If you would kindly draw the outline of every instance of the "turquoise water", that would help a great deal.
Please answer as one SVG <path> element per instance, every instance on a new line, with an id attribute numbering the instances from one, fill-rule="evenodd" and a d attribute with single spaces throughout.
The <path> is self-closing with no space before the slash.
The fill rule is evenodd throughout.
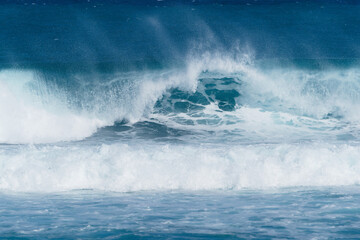
<path id="1" fill-rule="evenodd" d="M 91 238 L 222 239 L 359 239 L 360 129 L 360 48 L 360 5 L 353 1 L 162 1 L 56 1 L 16 1 L 0 3 L 0 238 L 54 239 L 72 238 L 87 239 Z"/>

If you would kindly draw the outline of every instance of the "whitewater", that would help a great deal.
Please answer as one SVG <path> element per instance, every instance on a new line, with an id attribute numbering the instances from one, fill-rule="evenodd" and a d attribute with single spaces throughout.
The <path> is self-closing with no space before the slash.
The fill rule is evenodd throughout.
<path id="1" fill-rule="evenodd" d="M 360 169 L 360 99 L 359 4 L 346 1 L 212 1 L 111 1 L 20 1 L 0 3 L 0 238 L 126 239 L 356 239 L 360 237 L 359 199 Z"/>
<path id="2" fill-rule="evenodd" d="M 59 191 L 77 189 L 91 189 L 120 191 L 177 189 L 190 190 L 206 190 L 302 186 L 329 186 L 358 184 L 359 180 L 357 159 L 359 155 L 357 103 L 360 74 L 356 69 L 324 71 L 303 71 L 291 69 L 259 71 L 247 62 L 207 55 L 200 61 L 192 59 L 186 69 L 161 72 L 133 73 L 119 74 L 104 84 L 96 82 L 84 85 L 74 92 L 66 86 L 58 89 L 53 81 L 46 82 L 46 77 L 31 71 L 15 70 L 1 70 L 2 97 L 0 138 L 3 144 L 1 148 L 1 189 L 14 191 Z M 79 85 L 84 83 L 86 76 L 74 77 Z"/>

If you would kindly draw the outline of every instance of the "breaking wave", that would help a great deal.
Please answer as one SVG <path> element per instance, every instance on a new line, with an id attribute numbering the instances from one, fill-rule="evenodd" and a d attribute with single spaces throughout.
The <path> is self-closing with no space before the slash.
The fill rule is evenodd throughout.
<path id="1" fill-rule="evenodd" d="M 213 54 L 207 53 L 197 57 L 189 58 L 186 68 L 135 72 L 117 72 L 90 74 L 54 74 L 46 72 L 26 70 L 1 70 L 0 75 L 0 143 L 46 143 L 63 141 L 80 140 L 90 136 L 100 128 L 119 122 L 133 124 L 139 121 L 150 120 L 173 127 L 197 130 L 215 130 L 236 130 L 243 131 L 249 128 L 275 137 L 273 129 L 280 135 L 291 129 L 304 132 L 316 129 L 324 133 L 341 129 L 352 130 L 351 136 L 355 138 L 357 134 L 354 130 L 359 123 L 360 73 L 355 67 L 338 69 L 300 69 L 295 67 L 277 68 L 265 68 L 253 63 L 247 55 L 235 58 L 222 54 Z"/>

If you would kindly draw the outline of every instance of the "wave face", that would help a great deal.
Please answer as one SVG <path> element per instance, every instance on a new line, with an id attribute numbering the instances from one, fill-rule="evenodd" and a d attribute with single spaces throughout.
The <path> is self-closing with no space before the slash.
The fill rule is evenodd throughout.
<path id="1" fill-rule="evenodd" d="M 38 2 L 30 5 L 26 2 L 4 4 L 0 10 L 0 22 L 7 22 L 0 31 L 0 189 L 12 191 L 57 191 L 88 188 L 115 191 L 160 190 L 183 189 L 187 190 L 346 185 L 359 184 L 358 168 L 360 129 L 360 58 L 359 5 L 346 2 L 270 2 L 266 1 L 214 2 L 146 2 L 130 3 L 125 1 L 76 3 L 68 2 Z M 68 13 L 59 16 L 58 12 Z"/>

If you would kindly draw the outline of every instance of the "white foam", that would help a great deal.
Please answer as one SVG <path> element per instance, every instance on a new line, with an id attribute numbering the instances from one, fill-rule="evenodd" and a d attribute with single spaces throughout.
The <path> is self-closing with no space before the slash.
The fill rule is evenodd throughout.
<path id="1" fill-rule="evenodd" d="M 337 137 L 342 135 L 351 133 L 353 137 L 358 137 L 358 133 L 350 130 L 358 125 L 350 125 L 336 119 L 316 119 L 309 117 L 295 115 L 284 112 L 277 112 L 267 111 L 260 108 L 254 108 L 247 106 L 242 106 L 230 112 L 220 111 L 216 104 L 212 103 L 205 107 L 201 114 L 194 114 L 194 115 L 182 113 L 168 116 L 160 114 L 151 114 L 150 117 L 169 127 L 176 129 L 184 129 L 193 132 L 199 132 L 200 134 L 205 132 L 206 140 L 210 140 L 217 141 L 226 139 L 232 142 L 240 141 L 244 141 L 248 143 L 255 142 L 291 142 L 307 140 L 321 140 L 336 141 Z M 184 141 L 191 141 L 191 136 L 184 136 Z M 215 137 L 207 134 L 209 132 L 216 132 Z M 184 124 L 184 122 L 191 122 L 194 124 Z"/>
<path id="2" fill-rule="evenodd" d="M 60 101 L 55 95 L 47 96 L 40 96 L 30 90 L 27 84 L 34 81 L 36 77 L 34 73 L 29 71 L 0 71 L 0 143 L 44 143 L 60 141 L 77 140 L 82 139 L 94 133 L 98 127 L 106 124 L 106 122 L 98 119 L 88 117 L 73 113 L 66 107 L 66 103 Z M 46 97 L 50 97 L 49 101 L 45 106 L 41 100 Z"/>
<path id="3" fill-rule="evenodd" d="M 53 146 L 37 147 L 25 146 L 14 149 L 0 150 L 0 190 L 5 191 L 15 191 L 46 192 L 65 191 L 75 189 L 89 189 L 124 192 L 129 191 L 156 190 L 174 190 L 261 189 L 277 187 L 354 185 L 360 183 L 360 147 L 343 144 L 338 146 L 327 144 L 311 144 L 243 145 L 218 145 L 206 146 L 174 145 L 118 144 L 87 147 L 74 145 L 65 147 Z"/>

